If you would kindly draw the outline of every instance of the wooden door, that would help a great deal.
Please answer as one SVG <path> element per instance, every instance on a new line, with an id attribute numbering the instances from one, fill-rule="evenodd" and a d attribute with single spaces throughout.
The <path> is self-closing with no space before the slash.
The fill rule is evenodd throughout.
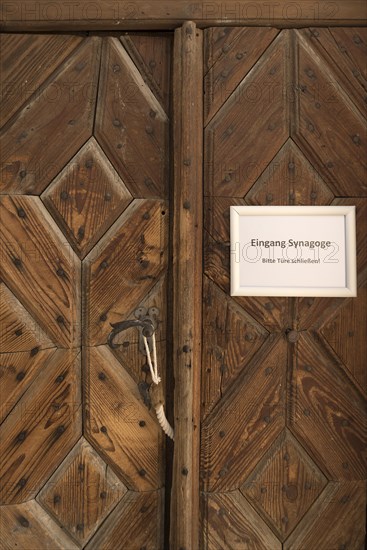
<path id="1" fill-rule="evenodd" d="M 205 167 L 202 399 L 201 423 L 202 548 L 213 549 L 361 550 L 364 546 L 365 523 L 366 437 L 366 252 L 367 189 L 366 182 L 366 28 L 324 28 L 280 31 L 274 28 L 231 28 L 210 28 L 205 31 Z M 229 205 L 357 205 L 358 298 L 334 298 L 283 298 L 229 297 Z"/>
<path id="2" fill-rule="evenodd" d="M 138 386 L 150 381 L 145 358 L 139 349 L 138 331 L 132 328 L 121 336 L 121 345 L 114 353 L 106 344 L 112 323 L 134 318 L 137 308 L 157 308 L 157 336 L 161 375 L 165 381 L 168 237 L 169 125 L 171 35 L 142 35 L 106 36 L 7 34 L 1 36 L 2 65 L 1 198 L 1 447 L 1 549 L 142 548 L 154 550 L 163 546 L 163 523 L 165 472 L 165 444 L 154 412 L 144 402 Z"/>

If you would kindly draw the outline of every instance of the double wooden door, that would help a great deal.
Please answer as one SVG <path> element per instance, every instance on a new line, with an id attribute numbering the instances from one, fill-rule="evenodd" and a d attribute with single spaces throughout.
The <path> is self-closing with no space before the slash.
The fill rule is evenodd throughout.
<path id="1" fill-rule="evenodd" d="M 1 548 L 30 548 L 152 550 L 171 549 L 361 550 L 364 540 L 366 413 L 366 193 L 365 153 L 366 33 L 364 29 L 328 28 L 280 31 L 274 28 L 218 27 L 199 31 L 190 23 L 172 34 L 2 34 L 1 211 L 2 242 L 1 249 Z M 229 206 L 238 204 L 355 204 L 357 208 L 358 297 L 354 299 L 229 297 Z M 175 428 L 175 444 L 166 443 L 145 390 L 151 381 L 136 329 L 125 332 L 116 351 L 106 345 L 112 323 L 135 318 L 139 307 L 156 311 L 159 368 L 165 386 L 167 415 Z M 193 235 L 202 245 L 192 259 L 188 244 Z"/>

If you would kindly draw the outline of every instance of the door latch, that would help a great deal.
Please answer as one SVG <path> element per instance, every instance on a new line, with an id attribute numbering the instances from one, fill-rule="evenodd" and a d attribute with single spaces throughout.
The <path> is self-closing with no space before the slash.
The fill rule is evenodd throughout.
<path id="1" fill-rule="evenodd" d="M 135 319 L 127 320 L 112 324 L 111 325 L 113 329 L 109 335 L 107 341 L 108 345 L 113 349 L 118 348 L 120 344 L 114 342 L 115 337 L 120 333 L 130 328 L 135 327 L 139 329 L 139 351 L 144 355 L 146 355 L 145 345 L 144 347 L 143 335 L 147 338 L 149 346 L 151 343 L 151 338 L 158 326 L 158 321 L 159 309 L 155 307 L 150 307 L 148 310 L 142 306 L 134 311 Z"/>

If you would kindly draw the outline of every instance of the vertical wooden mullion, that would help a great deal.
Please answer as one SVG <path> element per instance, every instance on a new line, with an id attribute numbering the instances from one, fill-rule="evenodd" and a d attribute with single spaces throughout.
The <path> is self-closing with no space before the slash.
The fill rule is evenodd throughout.
<path id="1" fill-rule="evenodd" d="M 174 170 L 173 211 L 173 349 L 175 389 L 174 402 L 174 420 L 175 436 L 171 506 L 171 520 L 170 543 L 172 550 L 197 550 L 199 546 L 199 459 L 200 437 L 200 386 L 202 311 L 202 204 L 203 186 L 202 182 L 203 116 L 203 80 L 202 33 L 193 22 L 187 22 L 175 32 L 173 82 L 173 148 Z"/>

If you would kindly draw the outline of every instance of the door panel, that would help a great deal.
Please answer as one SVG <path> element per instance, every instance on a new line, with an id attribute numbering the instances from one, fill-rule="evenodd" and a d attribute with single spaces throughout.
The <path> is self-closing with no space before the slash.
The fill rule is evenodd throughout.
<path id="1" fill-rule="evenodd" d="M 3 35 L 3 94 L 6 99 L 2 129 L 1 202 L 2 247 L 1 252 L 1 443 L 1 537 L 5 548 L 161 548 L 163 543 L 163 516 L 165 492 L 165 437 L 148 402 L 149 393 L 141 394 L 139 386 L 147 389 L 151 381 L 137 329 L 130 329 L 118 337 L 119 348 L 113 351 L 106 343 L 113 323 L 135 318 L 137 308 L 157 308 L 157 344 L 160 374 L 165 382 L 167 312 L 169 127 L 171 35 L 136 35 L 126 36 L 69 36 Z"/>
<path id="2" fill-rule="evenodd" d="M 202 548 L 213 549 L 275 548 L 332 550 L 339 548 L 362 549 L 365 531 L 366 427 L 366 241 L 365 237 L 366 213 L 366 121 L 364 116 L 365 72 L 360 61 L 366 46 L 366 29 L 305 29 L 300 31 L 255 29 L 261 39 L 250 56 L 249 28 L 214 28 L 205 30 L 206 75 L 205 80 L 206 106 L 204 176 L 205 180 L 203 340 L 201 438 Z M 357 207 L 358 297 L 354 299 L 229 297 L 229 262 L 230 256 L 229 205 L 274 205 L 351 204 Z M 294 336 L 288 340 L 289 328 Z"/>

